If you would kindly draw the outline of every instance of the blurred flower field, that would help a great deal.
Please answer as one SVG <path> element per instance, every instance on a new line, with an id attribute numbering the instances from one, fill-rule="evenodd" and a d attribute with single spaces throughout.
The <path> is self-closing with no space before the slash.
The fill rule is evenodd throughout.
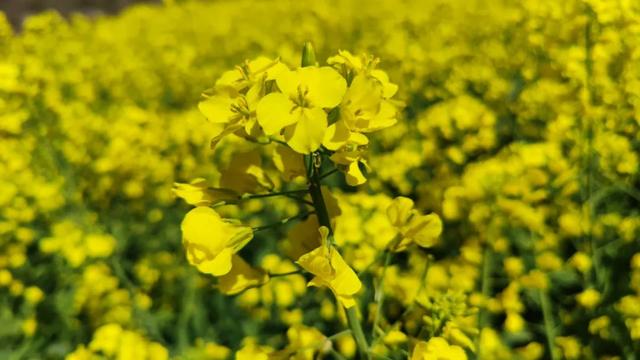
<path id="1" fill-rule="evenodd" d="M 634 0 L 482 0 L 170 1 L 161 4 L 134 5 L 115 16 L 65 18 L 51 10 L 25 19 L 18 32 L 0 12 L 0 359 L 197 359 L 555 359 L 640 359 L 640 3 Z"/>

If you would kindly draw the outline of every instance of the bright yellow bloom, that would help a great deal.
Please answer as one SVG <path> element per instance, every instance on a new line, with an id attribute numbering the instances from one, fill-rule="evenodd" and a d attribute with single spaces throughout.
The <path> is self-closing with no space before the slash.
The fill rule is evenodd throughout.
<path id="1" fill-rule="evenodd" d="M 219 277 L 218 289 L 223 293 L 227 295 L 233 295 L 252 287 L 258 286 L 264 284 L 270 280 L 267 273 L 260 269 L 254 268 L 249 265 L 238 255 L 234 254 L 232 257 L 231 270 L 226 274 Z"/>
<path id="2" fill-rule="evenodd" d="M 199 271 L 216 276 L 220 276 L 229 273 L 232 267 L 232 256 L 243 247 L 252 239 L 253 235 L 251 228 L 229 222 L 221 218 L 219 214 L 210 208 L 200 206 L 191 210 L 185 217 L 181 225 L 184 245 L 189 263 L 197 267 Z"/>
<path id="3" fill-rule="evenodd" d="M 596 289 L 590 288 L 585 290 L 576 296 L 577 302 L 582 306 L 588 309 L 592 309 L 596 307 L 600 303 L 601 299 L 601 294 Z"/>
<path id="4" fill-rule="evenodd" d="M 252 61 L 248 61 L 232 70 L 225 72 L 217 82 L 213 90 L 213 95 L 204 94 L 205 99 L 198 104 L 199 109 L 212 124 L 220 124 L 224 126 L 211 143 L 212 148 L 224 137 L 232 133 L 244 131 L 244 135 L 255 137 L 261 134 L 256 122 L 255 112 L 259 101 L 265 93 L 265 81 L 274 79 L 275 75 L 286 70 L 286 66 L 277 61 L 273 61 L 262 57 Z"/>
<path id="5" fill-rule="evenodd" d="M 278 135 L 284 128 L 284 136 L 289 146 L 298 153 L 307 154 L 318 149 L 322 143 L 328 125 L 327 114 L 324 109 L 331 109 L 340 103 L 346 90 L 346 81 L 333 68 L 312 66 L 298 69 L 294 71 L 284 71 L 277 76 L 276 83 L 281 91 L 268 94 L 260 101 L 257 107 L 257 119 L 266 135 Z"/>
<path id="6" fill-rule="evenodd" d="M 431 247 L 437 244 L 438 239 L 442 231 L 442 222 L 439 216 L 435 214 L 422 215 L 418 210 L 414 209 L 414 204 L 411 199 L 404 197 L 396 197 L 386 211 L 389 220 L 399 233 L 399 242 L 395 242 L 391 244 L 394 251 L 401 251 L 407 248 L 410 244 L 415 243 L 422 247 Z"/>
<path id="7" fill-rule="evenodd" d="M 466 360 L 467 358 L 466 354 L 462 348 L 456 345 L 450 345 L 444 338 L 438 337 L 433 337 L 427 342 L 422 341 L 417 344 L 414 349 L 410 360 Z"/>
<path id="8" fill-rule="evenodd" d="M 329 340 L 318 330 L 314 328 L 301 325 L 294 325 L 288 329 L 287 336 L 289 343 L 285 349 L 271 354 L 270 359 L 312 360 L 318 357 L 314 356 L 319 352 L 323 352 L 332 345 Z"/>
<path id="9" fill-rule="evenodd" d="M 351 267 L 347 264 L 336 248 L 326 246 L 326 239 L 328 236 L 328 229 L 325 227 L 320 227 L 320 231 L 323 245 L 300 257 L 296 262 L 306 270 L 316 276 L 309 282 L 308 286 L 329 287 L 344 307 L 349 308 L 356 305 L 354 296 L 360 289 L 362 285 L 359 279 Z"/>

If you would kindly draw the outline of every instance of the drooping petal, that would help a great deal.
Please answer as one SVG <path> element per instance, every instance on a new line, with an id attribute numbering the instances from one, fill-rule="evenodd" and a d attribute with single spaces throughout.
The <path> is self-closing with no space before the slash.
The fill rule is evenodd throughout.
<path id="1" fill-rule="evenodd" d="M 271 93 L 262 98 L 258 104 L 256 111 L 258 123 L 260 124 L 267 135 L 273 135 L 278 133 L 286 126 L 294 124 L 298 119 L 292 114 L 295 104 L 285 95 L 281 93 Z"/>
<path id="2" fill-rule="evenodd" d="M 287 181 L 291 181 L 296 178 L 306 176 L 306 170 L 302 156 L 289 148 L 285 146 L 278 146 L 274 149 L 273 156 L 273 160 L 276 167 L 282 174 L 283 178 Z"/>
<path id="3" fill-rule="evenodd" d="M 233 123 L 235 124 L 229 124 L 224 127 L 220 133 L 219 133 L 211 139 L 210 144 L 210 149 L 215 149 L 219 142 L 227 136 L 243 128 L 244 127 L 243 125 L 238 123 Z"/>
<path id="4" fill-rule="evenodd" d="M 348 185 L 353 186 L 357 186 L 365 183 L 367 179 L 363 174 L 361 170 L 357 161 L 354 161 L 348 165 L 348 169 L 347 169 L 345 178 Z"/>
<path id="5" fill-rule="evenodd" d="M 338 121 L 328 127 L 323 140 L 323 145 L 328 149 L 334 151 L 340 148 L 346 144 L 352 134 L 343 121 Z"/>
<path id="6" fill-rule="evenodd" d="M 196 265 L 196 266 L 200 272 L 217 276 L 225 275 L 231 270 L 232 266 L 232 260 L 233 250 L 229 248 L 225 248 L 212 259 L 210 260 L 206 260 Z"/>
<path id="7" fill-rule="evenodd" d="M 252 287 L 264 284 L 269 281 L 269 277 L 263 270 L 254 268 L 247 263 L 239 256 L 234 254 L 231 259 L 231 270 L 227 273 L 219 278 L 218 287 L 221 292 L 227 295 L 233 295 Z"/>
<path id="8" fill-rule="evenodd" d="M 331 263 L 335 270 L 336 276 L 330 283 L 335 292 L 340 295 L 353 295 L 359 291 L 362 285 L 359 279 L 353 270 L 345 261 L 337 250 L 338 249 L 333 249 Z"/>
<path id="9" fill-rule="evenodd" d="M 301 256 L 296 262 L 297 263 L 306 270 L 319 277 L 322 281 L 327 281 L 331 279 L 335 276 L 335 272 L 331 265 L 329 257 L 329 250 L 323 245 L 322 245 L 312 251 Z"/>

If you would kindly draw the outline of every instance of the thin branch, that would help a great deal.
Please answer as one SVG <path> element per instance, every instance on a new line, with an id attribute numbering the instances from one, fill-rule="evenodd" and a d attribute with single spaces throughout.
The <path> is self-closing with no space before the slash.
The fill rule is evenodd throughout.
<path id="1" fill-rule="evenodd" d="M 278 222 L 271 224 L 252 228 L 253 232 L 257 232 L 269 229 L 283 225 L 287 224 L 288 222 L 296 220 L 305 218 L 314 213 L 316 213 L 314 211 L 310 211 L 308 212 L 304 212 L 288 218 L 283 219 Z"/>

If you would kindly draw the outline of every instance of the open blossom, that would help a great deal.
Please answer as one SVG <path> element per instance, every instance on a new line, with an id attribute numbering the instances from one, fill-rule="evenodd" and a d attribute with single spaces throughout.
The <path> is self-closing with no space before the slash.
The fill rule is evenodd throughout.
<path id="1" fill-rule="evenodd" d="M 255 137 L 260 135 L 260 129 L 256 122 L 256 106 L 265 93 L 266 82 L 274 79 L 277 74 L 286 70 L 286 66 L 278 61 L 260 57 L 252 61 L 248 61 L 232 70 L 223 73 L 216 83 L 210 94 L 204 94 L 205 99 L 198 104 L 199 109 L 209 122 L 224 126 L 211 142 L 213 148 L 222 138 L 232 133 L 238 132 L 243 135 Z"/>
<path id="2" fill-rule="evenodd" d="M 189 263 L 197 267 L 199 271 L 216 276 L 228 274 L 232 267 L 232 256 L 248 243 L 253 237 L 252 228 L 232 223 L 221 218 L 219 214 L 209 207 L 199 206 L 187 213 L 181 225 L 183 237 L 183 243 Z"/>
<path id="3" fill-rule="evenodd" d="M 352 80 L 340 104 L 337 121 L 329 126 L 322 143 L 326 148 L 335 152 L 332 157 L 333 161 L 342 167 L 348 184 L 354 186 L 364 183 L 366 179 L 362 173 L 359 163 L 367 167 L 365 154 L 369 140 L 366 134 L 392 126 L 397 122 L 399 102 L 388 99 L 397 92 L 397 86 L 388 82 L 388 76 L 383 71 L 374 69 L 378 60 L 366 55 L 357 57 L 344 50 L 338 55 L 327 60 L 346 77 Z"/>
<path id="4" fill-rule="evenodd" d="M 335 248 L 327 246 L 328 229 L 325 227 L 320 227 L 320 231 L 323 245 L 303 255 L 298 259 L 297 263 L 315 276 L 309 283 L 308 286 L 328 287 L 335 295 L 342 305 L 348 308 L 357 305 L 353 297 L 360 289 L 362 285 L 359 279 L 353 270 L 345 261 L 340 254 Z"/>
<path id="5" fill-rule="evenodd" d="M 418 210 L 414 209 L 414 204 L 411 199 L 404 197 L 396 197 L 387 210 L 387 216 L 392 225 L 398 232 L 399 242 L 394 243 L 393 251 L 401 251 L 407 248 L 410 244 L 414 243 L 422 247 L 432 247 L 436 244 L 442 231 L 442 222 L 438 215 L 434 214 L 422 215 Z"/>
<path id="6" fill-rule="evenodd" d="M 276 78 L 277 85 L 281 92 L 274 92 L 267 95 L 261 100 L 257 107 L 257 120 L 267 135 L 279 134 L 284 128 L 284 136 L 288 145 L 298 153 L 307 154 L 318 149 L 322 143 L 328 124 L 326 109 L 334 108 L 340 103 L 346 90 L 346 81 L 340 74 L 330 67 L 323 67 L 309 66 L 290 71 L 281 72 Z"/>

